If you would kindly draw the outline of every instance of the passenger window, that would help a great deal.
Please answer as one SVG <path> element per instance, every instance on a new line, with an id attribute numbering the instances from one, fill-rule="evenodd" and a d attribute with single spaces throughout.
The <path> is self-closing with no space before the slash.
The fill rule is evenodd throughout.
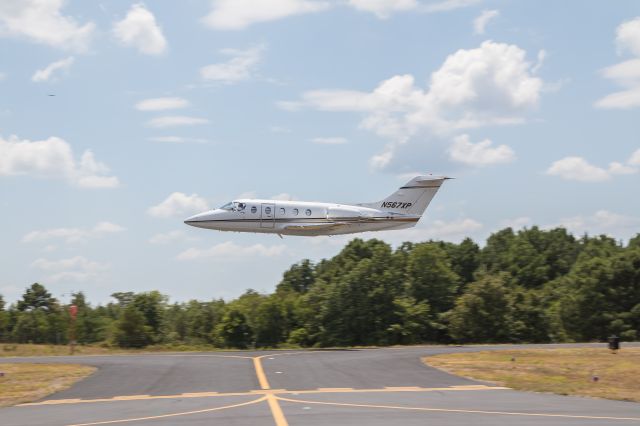
<path id="1" fill-rule="evenodd" d="M 307 209 L 305 212 L 306 215 L 309 216 L 310 216 L 312 212 L 311 211 L 310 209 Z"/>
<path id="2" fill-rule="evenodd" d="M 255 214 L 257 211 L 257 210 L 256 206 L 252 206 L 251 209 L 251 213 Z"/>
<path id="3" fill-rule="evenodd" d="M 285 209 L 286 208 L 280 208 L 280 213 L 283 217 L 284 216 L 286 212 Z"/>
<path id="4" fill-rule="evenodd" d="M 271 214 L 271 207 L 266 207 L 265 209 L 265 213 L 268 215 Z"/>
<path id="5" fill-rule="evenodd" d="M 292 211 L 293 215 L 296 216 L 298 215 L 299 211 L 297 208 L 294 208 Z"/>

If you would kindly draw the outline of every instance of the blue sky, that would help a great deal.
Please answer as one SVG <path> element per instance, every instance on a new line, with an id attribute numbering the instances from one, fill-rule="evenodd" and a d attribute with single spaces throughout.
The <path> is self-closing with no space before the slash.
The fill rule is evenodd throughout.
<path id="1" fill-rule="evenodd" d="M 12 302 L 35 280 L 42 283 L 64 301 L 71 291 L 83 290 L 93 302 L 107 302 L 112 292 L 159 289 L 174 300 L 234 298 L 249 288 L 270 292 L 290 264 L 307 257 L 316 260 L 334 255 L 351 237 L 313 238 L 210 232 L 185 226 L 184 217 L 240 196 L 363 203 L 382 199 L 417 172 L 443 173 L 458 178 L 445 184 L 416 229 L 362 235 L 395 243 L 433 238 L 457 241 L 468 235 L 481 242 L 492 232 L 507 226 L 564 226 L 576 233 L 606 233 L 624 241 L 640 231 L 640 128 L 640 4 L 635 1 L 563 1 L 543 5 L 536 1 L 462 0 L 198 0 L 137 3 L 128 1 L 92 2 L 52 0 L 7 0 L 0 7 L 0 201 L 2 208 L 0 294 Z"/>

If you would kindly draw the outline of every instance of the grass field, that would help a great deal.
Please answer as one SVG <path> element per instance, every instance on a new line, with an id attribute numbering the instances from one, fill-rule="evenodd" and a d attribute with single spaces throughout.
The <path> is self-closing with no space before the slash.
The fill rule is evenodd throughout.
<path id="1" fill-rule="evenodd" d="M 27 344 L 18 344 L 6 343 L 4 344 L 0 344 L 0 357 L 48 356 L 68 355 L 70 354 L 70 350 L 69 346 L 61 345 Z M 98 346 L 76 346 L 75 353 L 81 355 L 111 354 L 117 352 L 113 349 L 100 347 Z"/>
<path id="2" fill-rule="evenodd" d="M 425 364 L 462 376 L 479 380 L 488 381 L 515 389 L 542 392 L 550 392 L 563 395 L 575 395 L 640 402 L 640 348 L 624 348 L 616 354 L 611 354 L 606 348 L 573 348 L 571 349 L 547 349 L 488 351 L 472 353 L 449 354 L 423 358 Z"/>
<path id="3" fill-rule="evenodd" d="M 216 348 L 210 345 L 180 345 L 158 345 L 150 346 L 140 349 L 125 349 L 121 348 L 96 345 L 77 345 L 74 353 L 77 355 L 97 355 L 128 354 L 158 352 L 205 351 L 226 351 L 223 349 Z M 70 355 L 70 346 L 62 345 L 32 344 L 21 344 L 5 343 L 0 345 L 0 358 L 5 357 L 46 356 L 55 356 Z"/>
<path id="4" fill-rule="evenodd" d="M 6 364 L 0 363 L 0 372 L 5 373 L 0 378 L 0 406 L 7 406 L 37 400 L 52 393 L 66 388 L 95 371 L 95 368 L 81 365 L 49 364 Z"/>

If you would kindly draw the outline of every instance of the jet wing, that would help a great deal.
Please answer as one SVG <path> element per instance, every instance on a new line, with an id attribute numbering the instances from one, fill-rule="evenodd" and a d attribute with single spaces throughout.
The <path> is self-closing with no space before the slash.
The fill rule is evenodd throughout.
<path id="1" fill-rule="evenodd" d="M 289 225 L 285 226 L 283 229 L 291 231 L 311 231 L 309 232 L 318 231 L 326 231 L 338 229 L 348 225 L 347 223 L 341 222 L 335 222 L 333 223 L 323 223 L 311 224 Z"/>

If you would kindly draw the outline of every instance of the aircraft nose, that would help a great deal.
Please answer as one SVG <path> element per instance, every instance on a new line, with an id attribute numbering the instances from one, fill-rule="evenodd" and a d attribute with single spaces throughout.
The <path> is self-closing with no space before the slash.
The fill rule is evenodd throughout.
<path id="1" fill-rule="evenodd" d="M 206 212 L 205 213 L 201 213 L 191 216 L 184 220 L 185 224 L 198 227 L 199 226 L 199 222 L 201 222 L 207 219 L 210 213 Z"/>

